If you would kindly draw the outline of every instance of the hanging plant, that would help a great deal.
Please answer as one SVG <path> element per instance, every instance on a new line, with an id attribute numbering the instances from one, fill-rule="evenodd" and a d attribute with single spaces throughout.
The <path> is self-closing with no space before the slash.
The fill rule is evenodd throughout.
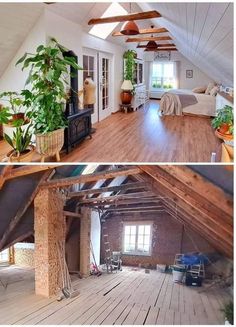
<path id="1" fill-rule="evenodd" d="M 132 50 L 128 50 L 124 53 L 123 58 L 125 59 L 124 76 L 124 80 L 130 80 L 133 85 L 134 83 L 133 79 L 133 75 L 134 69 L 135 59 L 137 56 L 137 55 L 136 51 Z"/>

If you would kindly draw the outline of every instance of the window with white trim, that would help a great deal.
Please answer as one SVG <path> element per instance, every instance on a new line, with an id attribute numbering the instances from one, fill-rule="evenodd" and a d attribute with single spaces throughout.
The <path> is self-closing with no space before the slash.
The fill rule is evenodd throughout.
<path id="1" fill-rule="evenodd" d="M 153 91 L 159 89 L 166 89 L 166 90 L 175 88 L 176 86 L 176 80 L 174 63 L 172 62 L 153 62 L 152 67 L 151 77 L 150 84 L 151 88 Z"/>
<path id="2" fill-rule="evenodd" d="M 146 223 L 141 222 L 143 223 L 126 223 L 124 226 L 123 247 L 123 251 L 125 254 L 144 255 L 151 255 L 152 230 L 152 225 L 153 224 L 144 222 Z"/>

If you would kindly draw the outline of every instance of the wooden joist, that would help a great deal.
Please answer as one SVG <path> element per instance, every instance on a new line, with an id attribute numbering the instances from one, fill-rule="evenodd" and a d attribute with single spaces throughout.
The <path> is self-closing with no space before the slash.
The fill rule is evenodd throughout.
<path id="1" fill-rule="evenodd" d="M 167 43 L 165 44 L 157 44 L 158 49 L 169 47 L 175 47 L 175 44 L 171 43 Z M 137 48 L 146 48 L 147 46 L 147 44 L 143 45 L 139 45 L 141 44 L 137 45 Z"/>
<path id="2" fill-rule="evenodd" d="M 147 34 L 148 34 L 165 33 L 169 31 L 165 28 L 149 28 L 147 29 L 139 29 L 139 33 L 140 35 Z M 112 36 L 126 36 L 120 32 L 114 32 L 113 31 Z"/>
<path id="3" fill-rule="evenodd" d="M 58 188 L 67 187 L 72 185 L 81 183 L 92 182 L 105 179 L 114 178 L 119 176 L 123 176 L 134 175 L 138 174 L 142 171 L 136 166 L 130 166 L 126 168 L 121 168 L 90 174 L 82 175 L 71 177 L 64 178 L 50 181 L 42 184 L 42 187 L 53 188 Z"/>
<path id="4" fill-rule="evenodd" d="M 67 198 L 79 197 L 92 194 L 99 194 L 109 192 L 116 192 L 126 190 L 133 190 L 144 189 L 147 187 L 146 183 L 139 182 L 137 183 L 132 183 L 122 184 L 118 186 L 111 186 L 98 188 L 94 189 L 92 188 L 76 192 L 70 192 L 67 196 Z"/>
<path id="5" fill-rule="evenodd" d="M 153 41 L 162 41 L 171 40 L 173 39 L 169 36 L 161 36 L 157 37 L 140 37 L 134 38 L 136 37 L 130 38 L 129 38 L 125 41 L 129 43 L 130 42 L 136 42 L 140 43 L 138 42 Z"/>
<path id="6" fill-rule="evenodd" d="M 81 218 L 82 216 L 80 213 L 72 212 L 64 210 L 63 212 L 64 216 L 69 217 Z"/>
<path id="7" fill-rule="evenodd" d="M 139 199 L 144 198 L 155 199 L 157 198 L 155 194 L 152 193 L 154 192 L 148 191 L 147 192 L 143 192 L 131 193 L 116 195 L 104 197 L 95 198 L 83 199 L 78 201 L 78 204 L 82 204 L 99 203 L 115 201 L 129 199 Z"/>
<path id="8" fill-rule="evenodd" d="M 164 211 L 166 210 L 162 207 L 164 206 L 147 206 L 141 207 L 143 206 L 137 207 L 137 206 L 133 208 L 128 207 L 112 208 L 104 209 L 108 212 L 121 212 L 125 211 L 134 212 L 139 212 L 146 211 L 146 212 L 151 210 L 152 211 Z"/>
<path id="9" fill-rule="evenodd" d="M 89 20 L 88 25 L 93 25 L 109 23 L 118 22 L 122 22 L 134 20 L 139 20 L 148 19 L 157 18 L 161 17 L 161 14 L 158 12 L 154 10 L 155 11 L 150 11 L 137 13 L 125 15 L 116 16 L 110 17 L 98 18 L 94 18 Z"/>
<path id="10" fill-rule="evenodd" d="M 85 206 L 94 207 L 98 207 L 100 208 L 108 206 L 113 206 L 130 205 L 137 205 L 147 203 L 155 204 L 160 203 L 160 200 L 156 199 L 144 199 L 146 198 L 140 199 L 139 198 L 135 199 L 118 200 L 108 201 L 95 203 L 85 204 Z"/>
<path id="11" fill-rule="evenodd" d="M 13 166 L 11 165 L 6 165 L 4 166 L 3 166 L 0 176 L 0 190 L 1 190 L 3 186 L 7 179 L 7 176 L 13 168 Z"/>

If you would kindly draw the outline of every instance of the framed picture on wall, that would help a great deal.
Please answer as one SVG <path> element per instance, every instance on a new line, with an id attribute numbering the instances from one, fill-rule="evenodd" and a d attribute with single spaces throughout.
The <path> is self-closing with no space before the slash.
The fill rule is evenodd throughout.
<path id="1" fill-rule="evenodd" d="M 193 78 L 193 70 L 186 70 L 186 78 Z"/>

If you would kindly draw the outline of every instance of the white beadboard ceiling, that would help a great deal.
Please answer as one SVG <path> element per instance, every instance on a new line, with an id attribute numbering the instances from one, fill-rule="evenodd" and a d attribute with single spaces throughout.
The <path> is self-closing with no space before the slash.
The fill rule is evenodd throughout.
<path id="1" fill-rule="evenodd" d="M 197 66 L 210 77 L 229 86 L 233 85 L 233 3 L 199 2 L 172 3 L 168 2 L 152 2 L 141 3 L 132 3 L 132 12 L 151 10 L 157 10 L 162 14 L 162 18 L 137 22 L 140 28 L 150 27 L 151 23 L 157 26 L 165 27 L 169 30 L 174 42 L 181 53 L 190 61 Z M 91 27 L 87 25 L 88 19 L 101 16 L 110 3 L 105 3 L 85 2 L 79 3 L 61 2 L 48 5 L 41 3 L 0 3 L 0 77 L 3 72 L 26 37 L 32 27 L 36 22 L 44 8 L 64 17 L 83 26 L 84 31 L 88 32 Z M 115 38 L 109 35 L 108 40 L 117 44 L 125 46 L 125 37 Z M 129 10 L 129 3 L 120 3 L 127 10 Z M 115 29 L 119 30 L 121 24 Z"/>
<path id="2" fill-rule="evenodd" d="M 233 13 L 233 3 L 197 2 L 175 3 L 169 3 L 138 3 L 143 11 L 154 9 L 160 12 L 163 17 L 159 19 L 154 19 L 153 22 L 156 26 L 158 24 L 168 29 L 179 51 L 189 60 L 217 82 L 221 82 L 229 86 L 233 86 Z"/>

